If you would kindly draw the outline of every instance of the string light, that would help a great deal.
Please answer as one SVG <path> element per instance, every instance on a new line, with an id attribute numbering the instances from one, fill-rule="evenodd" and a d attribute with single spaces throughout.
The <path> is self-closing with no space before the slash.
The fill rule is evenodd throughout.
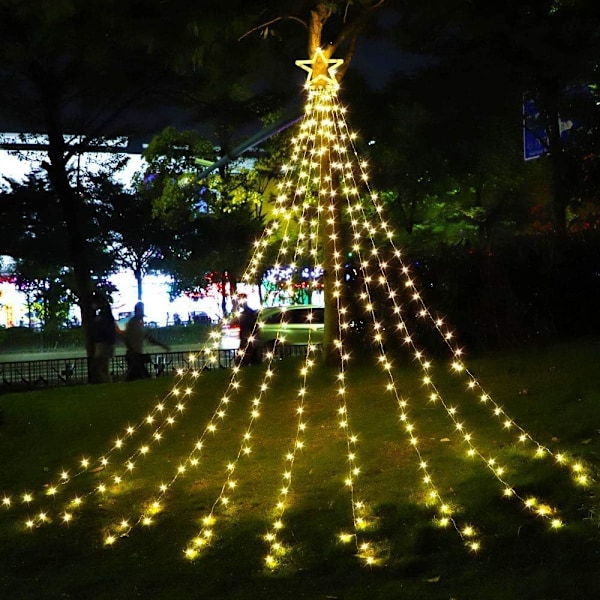
<path id="1" fill-rule="evenodd" d="M 357 134 L 350 131 L 345 120 L 345 109 L 338 102 L 336 72 L 342 62 L 318 50 L 312 59 L 296 63 L 308 72 L 306 113 L 291 144 L 290 162 L 283 166 L 273 212 L 276 217 L 254 244 L 252 256 L 240 280 L 251 284 L 262 271 L 275 239 L 279 245 L 273 265 L 289 265 L 292 271 L 308 258 L 312 262 L 310 288 L 317 288 L 321 248 L 326 245 L 330 254 L 331 296 L 338 316 L 334 346 L 338 359 L 335 388 L 336 408 L 331 410 L 344 446 L 344 471 L 339 478 L 340 486 L 347 491 L 352 519 L 351 530 L 337 533 L 340 544 L 352 544 L 363 565 L 372 566 L 383 562 L 381 547 L 368 537 L 376 529 L 369 502 L 360 497 L 359 483 L 362 473 L 358 450 L 359 435 L 353 430 L 353 404 L 347 377 L 353 360 L 347 336 L 352 332 L 350 307 L 345 296 L 345 234 L 341 220 L 345 216 L 361 282 L 358 296 L 382 378 L 382 387 L 398 416 L 398 428 L 410 450 L 425 504 L 434 512 L 433 521 L 441 527 L 452 527 L 469 551 L 476 552 L 482 548 L 477 524 L 460 521 L 461 506 L 445 498 L 422 449 L 419 426 L 410 413 L 413 400 L 400 393 L 394 358 L 387 349 L 392 336 L 398 336 L 421 371 L 421 394 L 432 409 L 443 410 L 468 459 L 483 465 L 499 484 L 501 497 L 518 501 L 533 514 L 547 520 L 553 530 L 565 526 L 556 508 L 543 499 L 522 495 L 510 481 L 510 468 L 483 450 L 459 406 L 449 403 L 436 382 L 437 374 L 405 316 L 407 304 L 421 324 L 429 325 L 449 350 L 448 373 L 463 380 L 465 388 L 489 414 L 496 424 L 535 460 L 552 458 L 555 465 L 569 469 L 575 484 L 588 487 L 593 477 L 586 464 L 561 452 L 553 452 L 521 427 L 488 393 L 466 365 L 456 335 L 439 315 L 434 315 L 426 305 L 409 266 L 395 244 L 393 228 L 383 219 L 384 208 L 377 194 L 369 188 L 368 163 L 359 158 L 354 142 Z M 0 503 L 6 510 L 49 502 L 63 505 L 52 512 L 44 507 L 23 522 L 27 531 L 54 522 L 70 525 L 90 495 L 117 496 L 143 468 L 144 461 L 181 421 L 201 372 L 195 365 L 218 360 L 219 335 L 213 335 L 210 352 L 188 356 L 189 368 L 178 371 L 178 384 L 137 423 L 126 427 L 99 458 L 82 457 L 76 469 L 64 470 L 40 493 L 25 491 L 18 496 L 4 495 Z M 105 546 L 112 546 L 138 526 L 152 527 L 166 508 L 166 496 L 176 482 L 198 467 L 208 442 L 220 433 L 233 397 L 245 393 L 250 406 L 236 454 L 225 466 L 219 491 L 196 534 L 183 550 L 184 558 L 195 560 L 218 536 L 218 529 L 235 510 L 236 494 L 244 470 L 237 467 L 253 460 L 256 421 L 262 417 L 277 367 L 277 351 L 286 341 L 282 332 L 264 361 L 256 395 L 251 396 L 242 384 L 243 370 L 237 365 L 232 369 L 225 393 L 169 479 L 160 483 L 143 504 L 140 513 L 114 522 L 102 533 Z M 295 410 L 295 428 L 282 461 L 281 478 L 264 539 L 268 549 L 263 563 L 271 570 L 283 564 L 292 547 L 291 536 L 286 535 L 286 514 L 293 499 L 297 468 L 311 448 L 308 398 L 314 393 L 310 382 L 318 348 L 310 340 L 299 371 Z M 62 500 L 60 494 L 73 481 L 93 472 L 95 481 L 88 491 Z M 293 298 L 293 284 L 290 277 L 284 291 Z M 239 349 L 239 361 L 243 364 L 246 348 Z M 391 282 L 399 275 L 401 281 L 396 288 Z M 384 308 L 378 304 L 383 294 Z"/>

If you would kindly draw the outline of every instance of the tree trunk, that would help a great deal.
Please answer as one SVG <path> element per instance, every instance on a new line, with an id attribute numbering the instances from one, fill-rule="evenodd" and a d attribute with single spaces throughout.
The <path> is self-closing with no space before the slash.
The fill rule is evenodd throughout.
<path id="1" fill-rule="evenodd" d="M 48 162 L 44 164 L 52 187 L 60 202 L 67 230 L 67 244 L 73 272 L 76 293 L 81 313 L 82 328 L 88 363 L 88 380 L 93 383 L 94 373 L 91 362 L 94 352 L 93 324 L 94 312 L 91 293 L 93 289 L 87 239 L 82 229 L 84 221 L 81 208 L 84 201 L 78 190 L 74 189 L 69 180 L 67 166 L 69 153 L 64 138 L 64 130 L 61 118 L 61 106 L 55 80 L 52 76 L 34 69 L 32 78 L 38 86 L 48 137 Z"/>
<path id="2" fill-rule="evenodd" d="M 567 234 L 567 208 L 569 201 L 569 191 L 566 184 L 565 169 L 565 159 L 563 153 L 563 148 L 558 125 L 558 115 L 556 126 L 550 128 L 550 144 L 551 178 L 551 199 L 550 214 L 554 232 L 559 240 L 564 240 Z"/>
<path id="3" fill-rule="evenodd" d="M 94 351 L 93 332 L 92 328 L 94 313 L 91 297 L 93 289 L 89 261 L 88 244 L 81 229 L 82 218 L 80 216 L 82 199 L 77 192 L 71 186 L 69 182 L 62 150 L 62 146 L 55 148 L 56 142 L 50 135 L 49 144 L 49 152 L 50 163 L 47 167 L 49 178 L 53 188 L 60 200 L 66 225 L 68 249 L 72 265 L 75 284 L 75 291 L 80 309 L 83 334 L 89 367 Z M 88 380 L 93 383 L 93 369 L 88 368 Z"/>
<path id="4" fill-rule="evenodd" d="M 324 357 L 326 364 L 335 365 L 340 359 L 340 351 L 336 345 L 339 335 L 339 325 L 338 304 L 343 299 L 335 294 L 342 294 L 342 286 L 336 287 L 336 281 L 344 275 L 336 271 L 337 262 L 336 255 L 337 245 L 341 243 L 342 217 L 339 193 L 331 193 L 327 212 L 322 210 L 320 228 L 322 238 L 324 275 L 323 279 L 325 307 L 324 336 L 323 343 Z M 344 53 L 344 63 L 337 71 L 338 84 L 352 59 L 358 36 L 374 9 L 382 5 L 385 0 L 379 0 L 365 7 L 353 21 L 346 22 L 344 28 L 335 41 L 330 44 L 324 44 L 322 39 L 323 29 L 332 12 L 327 2 L 319 1 L 310 13 L 308 28 L 308 42 L 307 46 L 309 57 L 314 58 L 316 53 L 320 49 L 326 59 L 330 59 L 333 53 L 339 49 L 342 43 L 347 44 Z M 313 66 L 312 79 L 327 81 L 329 75 L 326 61 L 314 61 Z M 321 173 L 329 173 L 329 156 L 326 152 L 321 159 Z M 316 142 L 331 150 L 330 141 L 324 138 Z M 332 180 L 330 184 L 332 192 L 336 192 L 339 182 Z M 325 131 L 323 127 L 318 127 L 319 132 Z M 337 236 L 337 244 L 333 236 Z"/>
<path id="5" fill-rule="evenodd" d="M 331 11 L 329 10 L 324 2 L 319 2 L 315 9 L 311 11 L 310 16 L 308 38 L 308 53 L 309 57 L 313 57 L 316 51 L 321 48 L 322 40 L 322 31 L 326 22 L 331 15 Z M 323 50 L 328 58 L 327 49 L 323 48 Z"/>
<path id="6" fill-rule="evenodd" d="M 141 302 L 143 298 L 143 278 L 142 271 L 139 267 L 134 270 L 134 276 L 136 281 L 137 291 L 137 300 Z"/>
<path id="7" fill-rule="evenodd" d="M 551 182 L 550 215 L 553 228 L 558 240 L 564 240 L 567 232 L 567 208 L 569 201 L 569 192 L 565 172 L 565 159 L 560 129 L 560 114 L 558 108 L 559 90 L 547 89 L 543 93 L 543 99 L 546 116 L 549 145 L 549 158 L 551 166 Z"/>

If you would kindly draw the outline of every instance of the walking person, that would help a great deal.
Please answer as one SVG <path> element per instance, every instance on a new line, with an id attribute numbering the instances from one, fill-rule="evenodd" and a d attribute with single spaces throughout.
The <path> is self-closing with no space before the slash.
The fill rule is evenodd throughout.
<path id="1" fill-rule="evenodd" d="M 110 371 L 110 360 L 114 356 L 117 339 L 117 326 L 114 318 L 107 298 L 103 294 L 96 292 L 93 300 L 94 310 L 93 330 L 94 348 L 92 381 L 95 383 L 107 383 L 112 381 L 112 377 Z"/>
<path id="2" fill-rule="evenodd" d="M 258 312 L 247 305 L 247 295 L 243 293 L 239 295 L 239 310 L 237 320 L 240 330 L 240 342 L 239 353 L 237 359 L 238 364 L 245 365 L 260 363 L 257 345 L 255 337 Z"/>
<path id="3" fill-rule="evenodd" d="M 144 352 L 144 341 L 161 347 L 166 351 L 170 350 L 169 346 L 154 338 L 145 328 L 143 320 L 144 314 L 144 303 L 138 302 L 134 308 L 134 314 L 127 322 L 124 333 L 124 341 L 126 348 L 126 360 L 127 366 L 126 381 L 130 381 L 138 379 L 149 378 L 150 374 L 146 365 L 150 362 L 148 357 Z"/>

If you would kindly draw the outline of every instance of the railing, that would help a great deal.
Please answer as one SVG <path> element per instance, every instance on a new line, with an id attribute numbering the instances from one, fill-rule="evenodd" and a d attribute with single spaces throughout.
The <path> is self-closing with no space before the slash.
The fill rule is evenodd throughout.
<path id="1" fill-rule="evenodd" d="M 60 358 L 41 360 L 5 362 L 0 363 L 0 394 L 17 391 L 24 391 L 39 388 L 88 384 L 88 357 Z M 151 377 L 172 375 L 180 371 L 212 370 L 228 368 L 234 366 L 237 350 L 211 350 L 209 351 L 185 351 L 149 353 L 150 361 L 148 367 Z M 127 368 L 125 355 L 118 355 L 110 359 L 110 372 L 114 381 L 124 381 Z M 306 346 L 287 346 L 279 349 L 278 357 L 301 356 L 306 355 Z"/>
<path id="2" fill-rule="evenodd" d="M 80 385 L 88 382 L 88 357 L 79 357 L 28 361 L 0 362 L 0 393 L 29 390 L 39 388 L 69 385 Z M 180 370 L 210 370 L 231 367 L 234 363 L 236 350 L 217 350 L 219 351 L 171 352 L 149 353 L 150 362 L 147 366 L 152 377 L 171 375 Z M 114 381 L 124 380 L 127 369 L 125 355 L 118 355 L 110 359 L 109 368 Z"/>

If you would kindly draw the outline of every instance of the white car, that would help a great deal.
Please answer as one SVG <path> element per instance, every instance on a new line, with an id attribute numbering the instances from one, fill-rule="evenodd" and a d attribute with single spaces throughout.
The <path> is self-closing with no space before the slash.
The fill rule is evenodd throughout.
<path id="1" fill-rule="evenodd" d="M 323 306 L 305 305 L 267 307 L 260 310 L 257 316 L 257 325 L 255 332 L 257 346 L 264 351 L 272 350 L 277 340 L 277 345 L 306 345 L 310 343 L 321 344 L 323 340 L 324 318 L 324 310 Z M 240 331 L 234 320 L 223 325 L 221 331 L 221 349 L 238 349 L 240 344 Z"/>

